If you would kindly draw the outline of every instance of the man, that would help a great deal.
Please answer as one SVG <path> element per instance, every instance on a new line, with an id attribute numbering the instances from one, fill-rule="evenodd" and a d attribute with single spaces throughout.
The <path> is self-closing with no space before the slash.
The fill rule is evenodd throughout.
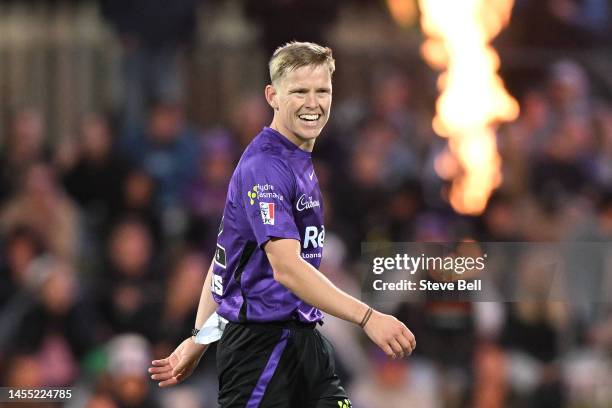
<path id="1" fill-rule="evenodd" d="M 246 149 L 232 177 L 219 233 L 215 259 L 208 272 L 202 293 L 195 325 L 199 329 L 216 313 L 228 321 L 218 345 L 219 406 L 224 407 L 280 407 L 347 408 L 351 405 L 335 373 L 330 344 L 314 327 L 322 320 L 324 312 L 361 325 L 367 334 L 386 354 L 395 358 L 410 354 L 416 344 L 413 334 L 394 317 L 377 312 L 337 288 L 317 270 L 321 260 L 324 237 L 322 199 L 310 155 L 316 140 L 329 117 L 332 97 L 331 77 L 335 68 L 331 50 L 313 43 L 292 42 L 276 50 L 269 63 L 271 82 L 265 89 L 266 100 L 274 110 L 273 123 L 258 135 Z M 208 346 L 188 337 L 168 358 L 154 361 L 149 371 L 162 388 L 181 382 L 191 374 Z"/>

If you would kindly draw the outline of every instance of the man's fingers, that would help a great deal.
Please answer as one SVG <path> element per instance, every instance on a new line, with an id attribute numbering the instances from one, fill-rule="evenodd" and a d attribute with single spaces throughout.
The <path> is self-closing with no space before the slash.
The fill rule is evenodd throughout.
<path id="1" fill-rule="evenodd" d="M 178 379 L 177 381 L 176 377 L 171 377 L 170 379 L 163 381 L 158 384 L 158 386 L 163 388 L 166 387 L 178 384 Z"/>
<path id="2" fill-rule="evenodd" d="M 403 353 L 406 355 L 410 355 L 412 352 L 412 346 L 409 340 L 404 336 L 399 336 L 395 339 L 398 341 L 402 348 Z"/>
<path id="3" fill-rule="evenodd" d="M 381 348 L 385 353 L 386 355 L 390 357 L 394 357 L 395 355 L 395 354 L 392 349 L 390 345 L 386 344 L 384 344 Z"/>
<path id="4" fill-rule="evenodd" d="M 168 364 L 168 358 L 164 358 L 164 359 L 157 360 L 153 360 L 152 363 L 153 366 L 162 366 Z"/>
<path id="5" fill-rule="evenodd" d="M 182 382 L 187 376 L 184 371 L 180 371 L 178 374 L 174 375 L 170 372 L 165 373 L 152 376 L 153 379 L 158 380 L 163 380 L 159 384 L 160 387 L 165 387 L 178 384 Z"/>
<path id="6" fill-rule="evenodd" d="M 187 359 L 184 358 L 180 360 L 176 367 L 172 370 L 172 374 L 175 376 L 179 375 L 181 373 L 184 371 L 187 365 Z"/>
<path id="7" fill-rule="evenodd" d="M 150 367 L 148 370 L 149 373 L 153 374 L 157 374 L 167 372 L 172 370 L 172 367 L 168 365 L 164 366 L 156 367 Z"/>
<path id="8" fill-rule="evenodd" d="M 403 326 L 402 331 L 402 332 L 407 339 L 409 340 L 412 350 L 414 350 L 416 347 L 416 340 L 414 335 L 407 327 Z"/>
<path id="9" fill-rule="evenodd" d="M 389 342 L 389 343 L 393 351 L 393 354 L 394 358 L 401 358 L 404 356 L 404 352 L 402 347 L 399 342 L 395 339 L 394 339 Z"/>
<path id="10" fill-rule="evenodd" d="M 159 380 L 164 381 L 169 379 L 173 377 L 172 372 L 168 371 L 170 372 L 167 372 L 156 374 L 151 375 L 151 379 L 155 380 Z"/>

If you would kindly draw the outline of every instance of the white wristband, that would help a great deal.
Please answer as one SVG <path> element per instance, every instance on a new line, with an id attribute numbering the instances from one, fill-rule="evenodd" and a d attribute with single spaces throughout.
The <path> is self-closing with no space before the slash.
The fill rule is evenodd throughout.
<path id="1" fill-rule="evenodd" d="M 195 337 L 195 343 L 202 344 L 210 344 L 220 339 L 224 329 L 228 321 L 219 316 L 215 311 L 204 324 L 200 329 L 198 333 Z"/>

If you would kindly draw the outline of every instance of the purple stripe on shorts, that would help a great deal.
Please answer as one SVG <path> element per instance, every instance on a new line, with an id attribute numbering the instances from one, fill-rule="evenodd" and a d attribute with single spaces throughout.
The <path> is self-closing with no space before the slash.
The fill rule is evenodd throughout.
<path id="1" fill-rule="evenodd" d="M 289 335 L 289 329 L 283 329 L 281 338 L 273 350 L 264 370 L 259 378 L 255 387 L 245 408 L 257 408 L 262 400 L 266 389 L 278 365 L 281 356 L 286 346 Z"/>

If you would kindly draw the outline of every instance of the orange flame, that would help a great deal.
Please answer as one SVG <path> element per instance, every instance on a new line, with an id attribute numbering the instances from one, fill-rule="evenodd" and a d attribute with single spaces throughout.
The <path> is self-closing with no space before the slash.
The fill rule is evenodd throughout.
<path id="1" fill-rule="evenodd" d="M 519 112 L 518 103 L 506 92 L 502 80 L 496 73 L 499 68 L 500 61 L 495 51 L 488 44 L 508 22 L 514 0 L 419 0 L 422 29 L 428 37 L 421 49 L 424 58 L 433 68 L 444 71 L 438 79 L 438 88 L 442 93 L 436 104 L 436 115 L 433 121 L 433 128 L 438 135 L 449 138 L 447 151 L 437 158 L 435 166 L 437 172 L 441 177 L 453 180 L 449 195 L 450 202 L 454 209 L 461 213 L 475 215 L 482 213 L 491 193 L 501 182 L 501 159 L 497 151 L 495 132 L 498 122 L 515 120 Z"/>
<path id="2" fill-rule="evenodd" d="M 391 14 L 391 15 L 398 25 L 405 27 L 412 25 L 416 21 L 417 12 L 416 5 L 413 0 L 386 0 L 388 8 Z"/>

